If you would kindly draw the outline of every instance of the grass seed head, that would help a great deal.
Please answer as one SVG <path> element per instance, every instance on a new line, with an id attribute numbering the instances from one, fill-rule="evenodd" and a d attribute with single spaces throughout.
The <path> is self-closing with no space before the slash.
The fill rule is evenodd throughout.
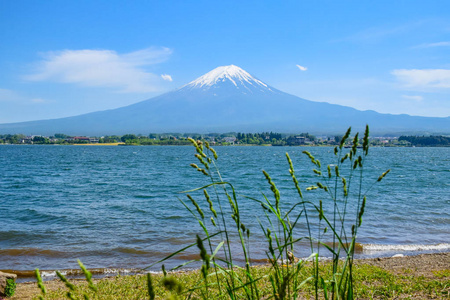
<path id="1" fill-rule="evenodd" d="M 366 127 L 363 140 L 363 150 L 366 156 L 367 154 L 368 156 L 369 144 L 369 127 L 367 124 Z"/>
<path id="2" fill-rule="evenodd" d="M 350 158 L 348 157 L 350 156 L 348 152 L 341 160 L 341 164 L 342 163 L 348 158 Z"/>
<path id="3" fill-rule="evenodd" d="M 321 183 L 319 182 L 317 182 L 317 186 L 322 189 L 326 191 L 328 191 L 328 188 Z"/>
<path id="4" fill-rule="evenodd" d="M 203 242 L 201 238 L 197 234 L 197 247 L 199 248 L 200 252 L 200 256 L 202 260 L 206 263 L 208 263 L 207 264 L 209 268 L 209 257 L 205 248 L 203 244 Z"/>
<path id="5" fill-rule="evenodd" d="M 323 204 L 321 199 L 320 201 L 319 216 L 319 220 L 322 220 L 324 215 L 323 210 Z"/>
<path id="6" fill-rule="evenodd" d="M 389 169 L 381 175 L 380 176 L 377 180 L 377 182 L 379 182 L 392 170 L 390 169 Z"/>
<path id="7" fill-rule="evenodd" d="M 203 220 L 204 218 L 205 217 L 203 212 L 196 201 L 188 194 L 185 195 L 190 199 L 192 203 L 195 207 L 197 211 Z"/>
<path id="8" fill-rule="evenodd" d="M 198 146 L 197 142 L 193 139 L 189 137 L 188 140 L 189 141 L 197 148 Z"/>
<path id="9" fill-rule="evenodd" d="M 209 205 L 210 210 L 217 219 L 217 213 L 213 207 L 213 204 L 207 191 L 206 190 L 205 188 L 203 191 L 206 199 Z"/>
<path id="10" fill-rule="evenodd" d="M 36 278 L 37 280 L 37 284 L 39 288 L 40 289 L 42 294 L 45 295 L 47 293 L 46 288 L 44 284 L 38 268 L 36 268 L 35 271 Z"/>
<path id="11" fill-rule="evenodd" d="M 346 177 L 342 177 L 343 188 L 344 196 L 348 196 L 347 183 L 346 179 L 344 178 Z"/>
<path id="12" fill-rule="evenodd" d="M 199 168 L 196 170 L 202 173 L 207 176 L 209 176 L 209 175 L 204 169 L 200 168 Z"/>
<path id="13" fill-rule="evenodd" d="M 278 210 L 278 206 L 280 198 L 280 194 L 274 183 L 268 173 L 264 170 L 263 169 L 263 173 L 267 180 L 273 193 L 275 197 L 277 210 Z"/>
<path id="14" fill-rule="evenodd" d="M 359 141 L 358 139 L 359 133 L 355 133 L 357 134 L 355 135 L 352 143 L 353 143 L 352 148 L 353 155 L 355 155 L 357 151 L 358 141 Z"/>
<path id="15" fill-rule="evenodd" d="M 360 211 L 358 215 L 359 223 L 358 222 L 358 227 L 360 227 L 362 223 L 362 216 L 363 216 L 366 203 L 366 196 L 364 196 L 363 199 L 361 206 Z"/>
<path id="16" fill-rule="evenodd" d="M 320 160 L 317 159 L 313 162 L 320 168 L 321 168 L 321 164 Z"/>
<path id="17" fill-rule="evenodd" d="M 215 160 L 219 159 L 218 158 L 218 156 L 216 152 L 213 148 L 210 148 L 210 149 L 213 154 Z"/>
<path id="18" fill-rule="evenodd" d="M 66 277 L 58 271 L 56 271 L 56 274 L 59 279 L 64 283 L 67 288 L 69 288 L 69 290 L 73 291 L 75 290 L 75 286 L 66 279 L 68 278 L 64 278 Z"/>
<path id="19" fill-rule="evenodd" d="M 153 285 L 151 274 L 152 273 L 147 273 L 147 285 L 149 294 L 149 298 L 150 300 L 154 300 L 156 295 L 155 292 Z"/>
<path id="20" fill-rule="evenodd" d="M 350 135 L 351 131 L 351 127 L 349 127 L 347 131 L 343 137 L 340 142 L 339 148 L 342 149 L 346 141 Z"/>
<path id="21" fill-rule="evenodd" d="M 205 147 L 212 152 L 215 160 L 217 160 L 218 157 L 216 151 L 211 147 L 210 146 L 208 142 L 206 140 L 205 143 Z"/>

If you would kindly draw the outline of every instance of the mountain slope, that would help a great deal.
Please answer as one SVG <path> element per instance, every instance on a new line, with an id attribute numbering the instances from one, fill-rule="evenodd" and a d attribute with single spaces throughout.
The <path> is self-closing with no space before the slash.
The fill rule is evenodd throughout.
<path id="1" fill-rule="evenodd" d="M 197 133 L 240 131 L 252 132 L 261 131 L 327 133 L 341 133 L 351 126 L 361 131 L 367 123 L 371 126 L 371 131 L 375 133 L 450 133 L 450 118 L 436 118 L 383 114 L 372 111 L 361 111 L 348 107 L 326 103 L 309 101 L 280 91 L 255 78 L 237 66 L 232 65 L 217 68 L 174 91 L 131 105 L 117 109 L 97 112 L 61 119 L 5 124 L 0 124 L 0 133 L 51 134 L 58 132 L 69 134 L 98 135 L 133 133 L 147 134 L 151 132 L 199 132 Z"/>

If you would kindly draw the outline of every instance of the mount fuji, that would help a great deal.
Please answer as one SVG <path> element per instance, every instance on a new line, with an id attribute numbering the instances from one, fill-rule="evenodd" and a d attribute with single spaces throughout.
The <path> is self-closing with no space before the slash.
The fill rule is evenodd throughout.
<path id="1" fill-rule="evenodd" d="M 323 133 L 343 133 L 349 126 L 362 131 L 365 125 L 369 124 L 373 133 L 385 134 L 392 133 L 436 133 L 450 134 L 450 117 L 444 118 L 420 117 L 405 115 L 380 114 L 374 111 L 360 111 L 353 108 L 322 102 L 309 101 L 280 91 L 266 84 L 235 65 L 230 65 L 217 68 L 178 89 L 144 101 L 116 109 L 95 112 L 72 117 L 56 119 L 4 124 L 0 124 L 0 133 L 16 133 L 50 135 L 58 132 L 73 135 L 103 135 L 132 133 L 193 132 L 198 133 L 239 131 L 248 132 L 273 131 L 287 133 L 306 132 L 318 134 Z"/>

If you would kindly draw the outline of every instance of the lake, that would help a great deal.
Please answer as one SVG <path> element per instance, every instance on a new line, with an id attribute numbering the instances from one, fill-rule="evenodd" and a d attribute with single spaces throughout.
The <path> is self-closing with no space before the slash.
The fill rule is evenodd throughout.
<path id="1" fill-rule="evenodd" d="M 46 270 L 77 268 L 77 258 L 89 268 L 98 268 L 106 272 L 115 269 L 125 270 L 146 267 L 174 251 L 194 242 L 196 234 L 202 234 L 201 227 L 178 200 L 189 200 L 180 192 L 209 184 L 208 178 L 188 165 L 199 162 L 194 156 L 196 150 L 190 146 L 66 146 L 0 145 L 0 220 L 0 270 L 31 270 L 38 268 Z M 358 234 L 358 242 L 363 245 L 363 250 L 357 253 L 357 257 L 389 256 L 397 253 L 410 254 L 445 251 L 450 250 L 450 148 L 371 148 L 365 165 L 363 185 L 370 186 L 386 169 L 392 169 L 385 179 L 374 185 L 367 195 L 367 203 L 362 226 Z M 305 192 L 306 187 L 317 182 L 319 178 L 312 172 L 313 166 L 302 151 L 307 150 L 322 161 L 322 168 L 326 175 L 326 164 L 336 163 L 332 147 L 216 147 L 219 158 L 217 163 L 224 180 L 232 183 L 238 194 L 263 200 L 262 193 L 273 199 L 269 186 L 261 171 L 266 169 L 281 192 L 281 210 L 287 210 L 299 199 L 290 176 L 285 154 L 290 153 L 305 198 L 315 203 L 322 199 L 327 212 L 331 209 L 331 202 L 323 190 Z M 255 259 L 264 259 L 266 243 L 260 230 L 259 220 L 264 223 L 264 214 L 259 204 L 239 195 L 239 203 L 244 223 L 251 231 L 251 248 Z M 179 257 L 171 260 L 165 264 L 172 267 L 194 257 L 198 251 L 196 247 Z M 308 255 L 307 248 L 301 242 L 296 249 L 298 257 Z M 200 193 L 191 193 L 207 212 L 206 202 Z M 306 235 L 305 226 L 302 220 L 298 228 L 298 236 Z M 355 203 L 350 203 L 348 208 L 354 220 Z M 353 192 L 358 184 L 358 179 L 352 183 Z"/>

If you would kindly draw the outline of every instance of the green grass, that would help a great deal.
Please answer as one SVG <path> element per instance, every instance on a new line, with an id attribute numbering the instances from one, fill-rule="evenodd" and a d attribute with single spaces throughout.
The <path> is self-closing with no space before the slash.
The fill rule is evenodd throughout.
<path id="1" fill-rule="evenodd" d="M 12 297 L 14 295 L 16 288 L 16 284 L 14 280 L 15 279 L 6 279 L 6 285 L 4 291 L 5 296 L 8 297 Z"/>
<path id="2" fill-rule="evenodd" d="M 384 269 L 370 265 L 362 264 L 354 266 L 353 273 L 355 282 L 354 289 L 355 298 L 362 299 L 448 299 L 450 286 L 449 270 L 439 271 L 437 275 L 431 278 L 426 278 L 422 276 L 415 276 L 406 272 L 396 275 Z M 149 299 L 146 276 L 118 276 L 113 278 L 100 280 L 95 282 L 99 293 L 94 293 L 89 287 L 87 283 L 78 281 L 75 285 L 75 289 L 72 293 L 75 299 L 83 299 L 83 294 L 88 295 L 90 299 Z M 195 286 L 202 278 L 201 270 L 189 272 L 168 273 L 168 277 L 173 277 L 182 287 L 180 298 L 186 298 L 197 299 L 202 298 L 201 292 L 197 290 L 193 292 L 189 291 L 190 287 Z M 251 267 L 252 276 L 264 278 L 257 283 L 261 298 L 269 299 L 272 295 L 273 290 L 268 277 L 273 270 L 270 266 Z M 172 296 L 161 282 L 165 277 L 161 274 L 153 274 L 152 278 L 156 299 L 166 299 Z M 315 298 L 315 288 L 313 283 L 309 282 L 303 286 L 300 296 L 304 298 Z M 47 292 L 45 299 L 65 299 L 68 289 Z M 209 289 L 211 299 L 229 299 L 228 295 L 221 294 L 216 285 Z M 313 270 L 314 266 L 310 263 L 303 268 L 301 278 L 306 278 Z M 320 264 L 320 269 L 330 275 L 331 263 Z M 246 298 L 242 291 L 237 294 L 237 299 Z M 221 283 L 225 285 L 225 278 L 221 277 Z M 242 271 L 238 272 L 240 276 L 245 276 Z"/>

